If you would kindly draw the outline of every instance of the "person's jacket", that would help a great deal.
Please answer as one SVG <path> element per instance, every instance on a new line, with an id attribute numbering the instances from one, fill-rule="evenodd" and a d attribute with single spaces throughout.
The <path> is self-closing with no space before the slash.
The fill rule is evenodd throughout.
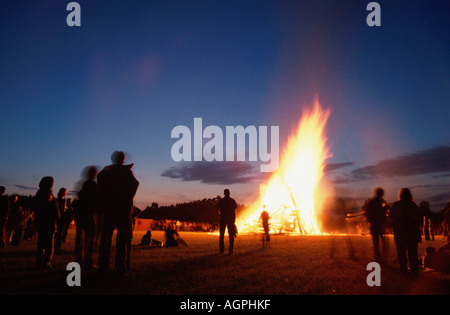
<path id="1" fill-rule="evenodd" d="M 99 199 L 100 204 L 105 214 L 111 214 L 130 215 L 133 208 L 133 200 L 138 188 L 139 184 L 133 173 L 129 167 L 121 164 L 113 164 L 108 166 L 107 166 L 97 175 Z"/>

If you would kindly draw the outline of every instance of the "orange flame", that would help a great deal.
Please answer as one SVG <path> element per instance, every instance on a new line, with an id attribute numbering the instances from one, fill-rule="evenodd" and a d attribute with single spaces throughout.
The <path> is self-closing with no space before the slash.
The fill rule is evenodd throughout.
<path id="1" fill-rule="evenodd" d="M 325 162 L 330 156 L 326 143 L 325 128 L 330 112 L 322 109 L 317 98 L 311 111 L 304 111 L 296 132 L 290 136 L 286 147 L 281 157 L 280 166 L 267 183 L 260 186 L 260 197 L 236 220 L 239 233 L 257 232 L 259 228 L 258 221 L 263 208 L 269 213 L 272 232 L 279 233 L 283 232 L 305 234 L 321 234 L 316 214 L 318 201 L 316 195 L 324 172 Z"/>

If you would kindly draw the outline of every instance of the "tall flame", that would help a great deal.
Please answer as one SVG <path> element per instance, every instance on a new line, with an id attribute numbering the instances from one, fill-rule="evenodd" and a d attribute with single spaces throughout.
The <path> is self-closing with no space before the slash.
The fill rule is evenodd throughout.
<path id="1" fill-rule="evenodd" d="M 304 111 L 296 131 L 290 137 L 280 160 L 280 166 L 267 183 L 260 186 L 260 197 L 237 219 L 238 232 L 257 232 L 259 216 L 264 209 L 269 213 L 271 228 L 273 232 L 285 232 L 305 234 L 321 234 L 317 218 L 317 203 L 316 193 L 323 175 L 326 160 L 329 156 L 329 151 L 326 144 L 325 129 L 329 114 L 329 110 L 323 110 L 317 98 L 312 109 Z"/>

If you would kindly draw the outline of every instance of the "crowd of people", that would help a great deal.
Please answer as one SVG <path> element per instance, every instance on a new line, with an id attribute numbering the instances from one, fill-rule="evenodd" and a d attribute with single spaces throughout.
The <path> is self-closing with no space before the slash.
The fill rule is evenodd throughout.
<path id="1" fill-rule="evenodd" d="M 430 228 L 430 216 L 431 212 L 429 203 L 425 201 L 421 202 L 419 206 L 415 203 L 411 191 L 407 188 L 402 188 L 399 193 L 398 200 L 390 206 L 383 198 L 385 192 L 382 188 L 375 189 L 375 196 L 366 203 L 365 208 L 366 219 L 369 225 L 373 243 L 375 261 L 382 262 L 387 253 L 388 243 L 385 238 L 386 224 L 389 218 L 392 223 L 393 231 L 400 271 L 404 273 L 408 271 L 408 262 L 411 272 L 417 274 L 422 267 L 437 269 L 450 273 L 450 242 L 437 251 L 431 246 L 426 248 L 426 257 L 422 263 L 418 253 L 418 244 L 422 242 L 422 235 L 424 235 L 426 241 L 434 240 L 434 234 Z M 448 230 L 450 222 L 450 203 L 448 203 L 445 210 L 443 224 L 444 232 L 444 236 L 449 240 Z"/>
<path id="2" fill-rule="evenodd" d="M 193 232 L 197 231 L 208 232 L 213 232 L 218 229 L 218 226 L 209 223 L 203 222 L 187 222 L 176 220 L 155 220 L 155 222 L 151 227 L 152 230 L 157 230 L 162 231 L 166 230 L 166 229 L 168 225 L 168 221 L 175 224 L 178 231 L 189 231 Z"/>
<path id="3" fill-rule="evenodd" d="M 50 175 L 40 179 L 39 188 L 30 205 L 31 212 L 16 205 L 17 197 L 11 199 L 4 195 L 5 187 L 0 187 L 0 246 L 5 248 L 12 232 L 11 245 L 17 245 L 26 229 L 25 225 L 32 219 L 34 228 L 37 235 L 36 267 L 47 270 L 52 268 L 52 258 L 54 253 L 60 251 L 65 242 L 70 224 L 74 219 L 76 228 L 75 253 L 76 262 L 88 269 L 96 268 L 101 272 L 106 272 L 110 263 L 111 244 L 113 232 L 117 230 L 116 244 L 115 267 L 120 274 L 125 274 L 127 270 L 126 259 L 129 255 L 129 244 L 131 240 L 132 226 L 133 200 L 139 184 L 131 169 L 133 165 L 124 165 L 125 157 L 124 152 L 116 151 L 111 157 L 113 163 L 97 173 L 96 167 L 87 167 L 86 172 L 86 177 L 76 200 L 66 198 L 67 188 L 61 188 L 55 198 L 53 194 L 54 179 Z M 94 266 L 93 251 L 98 248 L 98 266 Z"/>
<path id="4" fill-rule="evenodd" d="M 224 189 L 224 197 L 220 199 L 217 205 L 217 213 L 220 217 L 219 234 L 219 250 L 222 255 L 225 251 L 225 231 L 228 231 L 229 243 L 228 250 L 229 254 L 233 255 L 234 241 L 237 235 L 237 229 L 235 224 L 237 204 L 235 200 L 230 197 L 230 189 Z M 170 222 L 167 227 L 164 228 L 165 232 L 166 242 L 165 246 L 170 247 L 176 247 L 180 245 L 188 246 L 187 244 L 180 236 L 177 230 L 176 224 L 174 222 Z M 151 230 L 148 230 L 142 238 L 140 245 L 153 246 L 161 246 L 161 241 L 153 240 Z"/>
<path id="5" fill-rule="evenodd" d="M 77 199 L 66 198 L 68 189 L 60 188 L 55 198 L 53 194 L 54 179 L 49 176 L 42 178 L 30 209 L 19 206 L 17 194 L 10 197 L 5 196 L 5 187 L 0 186 L 0 247 L 5 247 L 10 239 L 10 246 L 17 246 L 22 239 L 29 239 L 36 231 L 37 235 L 36 266 L 46 270 L 52 268 L 52 259 L 54 252 L 59 252 L 65 242 L 70 224 L 74 219 L 76 228 L 75 245 L 75 260 L 86 269 L 97 269 L 101 272 L 107 271 L 110 263 L 111 245 L 114 230 L 117 230 L 116 243 L 115 266 L 119 274 L 126 274 L 129 268 L 134 212 L 133 200 L 138 188 L 139 184 L 132 171 L 133 164 L 125 165 L 125 156 L 123 152 L 115 151 L 112 156 L 112 164 L 105 167 L 99 173 L 96 167 L 86 167 L 82 186 L 78 193 Z M 386 240 L 386 222 L 391 220 L 400 271 L 405 273 L 409 269 L 414 273 L 418 273 L 422 266 L 449 272 L 450 243 L 437 250 L 431 246 L 427 247 L 424 262 L 419 259 L 418 244 L 422 242 L 422 236 L 427 240 L 434 240 L 435 236 L 430 224 L 430 204 L 425 201 L 417 205 L 414 201 L 411 192 L 408 188 L 402 188 L 399 193 L 398 200 L 390 205 L 384 199 L 384 189 L 376 188 L 374 196 L 364 206 L 365 216 L 370 228 L 373 243 L 374 259 L 381 263 L 387 254 L 388 244 Z M 218 201 L 217 212 L 220 218 L 219 233 L 219 251 L 222 255 L 225 251 L 225 231 L 228 230 L 228 251 L 232 256 L 234 249 L 234 242 L 237 235 L 237 229 L 235 224 L 237 203 L 230 195 L 230 190 L 225 188 L 223 197 Z M 171 223 L 165 229 L 166 242 L 152 239 L 151 229 L 142 237 L 140 246 L 162 246 L 173 247 L 187 244 L 179 235 L 175 224 Z M 264 208 L 260 217 L 264 230 L 263 243 L 270 242 L 269 227 L 269 214 Z M 450 202 L 446 206 L 444 217 L 444 235 L 449 241 Z M 94 264 L 93 253 L 98 250 L 98 265 Z"/>
<path id="6" fill-rule="evenodd" d="M 4 248 L 7 244 L 7 240 L 10 240 L 9 244 L 12 246 L 18 246 L 22 239 L 30 239 L 34 233 L 34 229 L 32 224 L 30 224 L 33 214 L 28 208 L 22 207 L 19 201 L 19 196 L 15 194 L 9 197 L 5 196 L 5 187 L 0 185 L 0 248 Z"/>

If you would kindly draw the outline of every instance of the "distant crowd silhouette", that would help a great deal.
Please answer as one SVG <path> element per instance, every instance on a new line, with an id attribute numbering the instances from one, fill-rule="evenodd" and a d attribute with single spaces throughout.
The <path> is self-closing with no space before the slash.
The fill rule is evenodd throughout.
<path id="1" fill-rule="evenodd" d="M 77 199 L 66 198 L 68 192 L 66 188 L 60 188 L 55 199 L 53 192 L 54 179 L 50 176 L 43 177 L 39 184 L 39 190 L 29 203 L 29 208 L 19 205 L 17 195 L 5 196 L 5 187 L 0 186 L 0 247 L 17 246 L 22 239 L 28 239 L 35 233 L 37 234 L 36 267 L 48 270 L 52 268 L 52 255 L 61 251 L 66 239 L 71 222 L 75 221 L 75 261 L 88 270 L 97 270 L 103 274 L 109 269 L 113 231 L 117 230 L 116 238 L 115 269 L 121 275 L 125 275 L 130 267 L 130 256 L 133 225 L 133 219 L 137 216 L 134 212 L 134 200 L 139 184 L 132 171 L 133 164 L 125 165 L 125 153 L 116 150 L 111 157 L 112 164 L 104 167 L 99 173 L 97 167 L 91 166 L 84 169 L 81 189 L 77 193 Z M 422 234 L 427 240 L 434 240 L 435 233 L 430 222 L 430 204 L 424 201 L 417 205 L 414 201 L 411 192 L 408 188 L 401 188 L 397 200 L 390 205 L 384 199 L 384 190 L 376 187 L 373 198 L 367 200 L 362 209 L 370 229 L 375 261 L 383 263 L 387 256 L 389 243 L 386 238 L 386 226 L 389 219 L 392 224 L 399 268 L 402 273 L 407 272 L 408 266 L 413 273 L 418 273 L 422 266 L 449 272 L 450 242 L 449 230 L 450 220 L 450 202 L 446 205 L 442 227 L 444 238 L 447 238 L 448 244 L 437 250 L 431 246 L 427 246 L 425 259 L 421 262 L 418 252 L 418 244 L 422 242 Z M 229 189 L 225 189 L 223 198 L 218 199 L 216 209 L 220 219 L 219 232 L 219 254 L 225 253 L 225 232 L 227 229 L 229 241 L 228 252 L 233 256 L 235 239 L 238 232 L 235 224 L 237 204 Z M 140 246 L 161 246 L 174 247 L 187 244 L 179 235 L 175 224 L 169 224 L 165 231 L 166 242 L 154 240 L 150 229 L 142 238 Z M 264 206 L 259 220 L 264 230 L 263 239 L 263 247 L 270 242 L 269 225 L 269 215 Z M 95 265 L 93 255 L 98 250 L 98 265 Z"/>

